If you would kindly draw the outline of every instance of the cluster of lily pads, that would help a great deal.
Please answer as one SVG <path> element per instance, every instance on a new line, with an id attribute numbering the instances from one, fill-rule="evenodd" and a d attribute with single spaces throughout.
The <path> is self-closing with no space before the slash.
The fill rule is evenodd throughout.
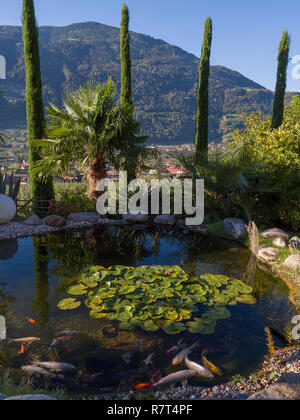
<path id="1" fill-rule="evenodd" d="M 231 315 L 226 306 L 235 305 L 239 302 L 247 304 L 255 304 L 257 300 L 251 295 L 253 289 L 238 279 L 232 279 L 223 275 L 202 274 L 199 278 L 191 277 L 179 266 L 142 266 L 137 268 L 121 266 L 106 268 L 99 266 L 93 266 L 84 270 L 78 283 L 68 289 L 68 294 L 75 296 L 86 295 L 85 305 L 90 309 L 90 317 L 96 319 L 119 320 L 119 328 L 123 330 L 130 330 L 139 327 L 147 331 L 156 331 L 161 329 L 168 334 L 178 334 L 188 329 L 192 333 L 213 334 L 218 319 L 228 319 Z M 65 299 L 59 302 L 58 307 L 63 310 L 75 309 L 81 305 L 81 301 L 73 297 Z M 203 306 L 211 307 L 203 313 Z"/>

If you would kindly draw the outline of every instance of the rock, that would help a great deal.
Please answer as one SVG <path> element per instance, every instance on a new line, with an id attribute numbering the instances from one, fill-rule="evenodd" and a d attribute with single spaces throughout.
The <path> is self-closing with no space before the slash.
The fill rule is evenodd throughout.
<path id="1" fill-rule="evenodd" d="M 239 239 L 244 237 L 247 236 L 247 231 L 246 226 L 244 221 L 238 218 L 228 218 L 223 221 L 224 227 L 225 232 L 230 235 L 234 237 L 235 239 Z"/>
<path id="2" fill-rule="evenodd" d="M 292 238 L 291 238 L 289 242 L 289 247 L 291 248 L 300 250 L 300 238 L 296 236 Z"/>
<path id="3" fill-rule="evenodd" d="M 282 375 L 277 382 L 270 386 L 264 390 L 257 393 L 248 398 L 251 400 L 300 400 L 300 374 L 291 373 L 287 373 Z"/>
<path id="4" fill-rule="evenodd" d="M 274 248 L 265 246 L 260 246 L 257 254 L 258 258 L 265 262 L 273 262 L 278 258 L 280 254 L 280 250 L 278 248 Z"/>
<path id="5" fill-rule="evenodd" d="M 170 215 L 159 215 L 154 218 L 154 223 L 158 224 L 174 226 L 172 225 L 176 224 L 176 218 L 174 216 Z"/>
<path id="6" fill-rule="evenodd" d="M 55 227 L 60 227 L 64 226 L 65 222 L 65 220 L 63 217 L 55 215 L 51 215 L 43 219 L 43 223 L 48 226 Z"/>
<path id="7" fill-rule="evenodd" d="M 278 247 L 283 248 L 287 246 L 287 242 L 284 238 L 280 237 L 276 237 L 273 241 L 273 245 Z"/>
<path id="8" fill-rule="evenodd" d="M 128 213 L 123 215 L 123 219 L 127 222 L 134 223 L 144 223 L 148 222 L 149 217 L 148 214 L 141 214 L 143 213 L 134 214 Z"/>
<path id="9" fill-rule="evenodd" d="M 2 194 L 0 194 L 0 225 L 3 224 L 7 223 L 12 220 L 15 216 L 16 212 L 16 205 L 13 199 L 10 197 L 6 195 Z"/>
<path id="10" fill-rule="evenodd" d="M 36 226 L 41 224 L 42 222 L 40 218 L 36 214 L 32 214 L 28 217 L 27 217 L 25 221 L 23 221 L 23 224 L 30 226 Z"/>
<path id="11" fill-rule="evenodd" d="M 280 229 L 276 228 L 271 228 L 273 229 L 269 229 L 263 232 L 262 235 L 265 238 L 275 240 L 275 239 L 280 238 L 284 241 L 287 242 L 289 239 L 289 234 L 286 232 Z"/>
<path id="12" fill-rule="evenodd" d="M 0 400 L 4 400 L 7 399 L 7 396 L 3 394 L 0 393 Z"/>
<path id="13" fill-rule="evenodd" d="M 292 254 L 284 261 L 283 265 L 288 268 L 295 270 L 300 269 L 300 254 Z"/>
<path id="14" fill-rule="evenodd" d="M 29 395 L 20 395 L 4 399 L 7 400 L 23 400 L 32 401 L 45 400 L 49 400 L 56 401 L 56 399 L 48 395 L 38 394 L 31 394 L 33 395 L 27 394 Z"/>
<path id="15" fill-rule="evenodd" d="M 94 224 L 98 223 L 101 219 L 101 215 L 95 212 L 80 212 L 78 213 L 73 213 L 68 216 L 66 220 L 69 224 L 69 222 L 78 223 L 90 223 Z"/>

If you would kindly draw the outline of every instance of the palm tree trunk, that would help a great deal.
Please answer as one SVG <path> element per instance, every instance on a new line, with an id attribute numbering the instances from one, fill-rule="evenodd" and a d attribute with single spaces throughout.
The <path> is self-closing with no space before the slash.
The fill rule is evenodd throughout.
<path id="1" fill-rule="evenodd" d="M 89 196 L 92 201 L 97 202 L 98 199 L 100 194 L 97 190 L 97 185 L 100 180 L 105 178 L 106 176 L 106 164 L 105 160 L 101 157 L 97 157 L 96 159 L 90 162 L 89 173 L 88 171 L 89 192 Z"/>

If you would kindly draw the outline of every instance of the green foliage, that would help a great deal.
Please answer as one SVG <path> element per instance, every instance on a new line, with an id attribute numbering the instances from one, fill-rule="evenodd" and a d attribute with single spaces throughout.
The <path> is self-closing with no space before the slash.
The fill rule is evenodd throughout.
<path id="1" fill-rule="evenodd" d="M 130 46 L 129 23 L 129 11 L 126 5 L 124 3 L 122 9 L 122 15 L 120 31 L 120 47 L 121 55 L 120 53 L 121 65 L 121 105 L 132 105 L 131 79 L 131 69 Z"/>
<path id="2" fill-rule="evenodd" d="M 232 314 L 224 307 L 237 302 L 237 297 L 252 293 L 253 289 L 238 280 L 219 275 L 204 274 L 197 278 L 190 278 L 179 266 L 143 266 L 136 268 L 121 266 L 115 266 L 108 268 L 93 266 L 84 270 L 78 284 L 71 286 L 68 290 L 68 294 L 77 296 L 86 295 L 85 305 L 91 309 L 90 316 L 95 319 L 106 319 L 119 321 L 121 330 L 131 330 L 139 326 L 146 331 L 156 331 L 161 328 L 166 334 L 179 334 L 187 329 L 192 333 L 213 334 L 218 319 L 228 319 Z M 75 309 L 82 303 L 74 298 L 67 298 L 58 303 L 58 307 L 63 310 Z M 200 305 L 213 307 L 199 317 Z M 254 304 L 256 300 L 243 298 L 243 303 Z"/>
<path id="3" fill-rule="evenodd" d="M 82 88 L 65 96 L 63 110 L 53 104 L 47 109 L 49 114 L 48 139 L 31 142 L 39 147 L 43 147 L 42 159 L 35 165 L 35 174 L 65 174 L 75 163 L 84 170 L 88 169 L 88 177 L 90 189 L 90 199 L 97 200 L 96 187 L 99 180 L 104 178 L 109 164 L 117 169 L 122 166 L 128 155 L 134 151 L 141 156 L 147 155 L 147 151 L 144 145 L 145 137 L 138 137 L 140 126 L 139 122 L 132 120 L 132 106 L 115 104 L 116 89 L 110 77 L 107 82 L 102 85 L 90 81 Z"/>
<path id="4" fill-rule="evenodd" d="M 36 139 L 42 139 L 44 136 L 45 121 L 44 120 L 44 108 L 42 96 L 42 85 L 40 65 L 40 58 L 38 38 L 38 30 L 37 30 L 33 0 L 23 0 L 23 14 L 22 18 L 23 26 L 23 37 L 25 61 L 26 79 L 26 96 L 28 141 Z M 41 178 L 34 173 L 33 169 L 34 165 L 40 158 L 39 150 L 29 143 L 29 158 L 32 195 L 35 200 L 49 200 L 54 197 L 52 179 L 46 175 Z"/>
<path id="5" fill-rule="evenodd" d="M 199 69 L 198 91 L 197 100 L 196 132 L 195 145 L 195 162 L 199 163 L 203 154 L 207 152 L 208 148 L 208 135 L 209 131 L 208 126 L 209 104 L 209 82 L 210 64 L 210 60 L 212 37 L 212 22 L 211 18 L 207 18 L 205 25 L 204 36 L 202 48 L 202 51 Z"/>
<path id="6" fill-rule="evenodd" d="M 279 49 L 278 59 L 277 80 L 273 108 L 272 124 L 271 125 L 273 129 L 277 129 L 282 124 L 284 112 L 284 103 L 285 95 L 287 80 L 287 71 L 289 60 L 290 41 L 290 37 L 287 32 L 288 31 L 283 31 Z"/>
<path id="7" fill-rule="evenodd" d="M 270 225 L 281 222 L 297 231 L 300 226 L 300 212 L 299 208 L 300 186 L 300 101 L 299 97 L 295 95 L 290 106 L 286 107 L 282 124 L 278 129 L 271 129 L 271 117 L 267 117 L 261 114 L 255 114 L 245 117 L 245 129 L 236 131 L 233 135 L 232 141 L 229 145 L 230 160 L 239 166 L 248 165 L 247 176 L 250 187 L 247 194 L 247 199 L 254 218 L 259 224 Z"/>

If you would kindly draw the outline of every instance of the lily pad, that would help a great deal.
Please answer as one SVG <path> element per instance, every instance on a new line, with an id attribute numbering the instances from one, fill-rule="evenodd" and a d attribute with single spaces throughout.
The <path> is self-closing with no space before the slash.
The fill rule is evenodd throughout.
<path id="1" fill-rule="evenodd" d="M 70 310 L 78 308 L 81 304 L 81 302 L 76 300 L 75 298 L 68 298 L 61 300 L 57 305 L 59 309 L 64 310 Z"/>

